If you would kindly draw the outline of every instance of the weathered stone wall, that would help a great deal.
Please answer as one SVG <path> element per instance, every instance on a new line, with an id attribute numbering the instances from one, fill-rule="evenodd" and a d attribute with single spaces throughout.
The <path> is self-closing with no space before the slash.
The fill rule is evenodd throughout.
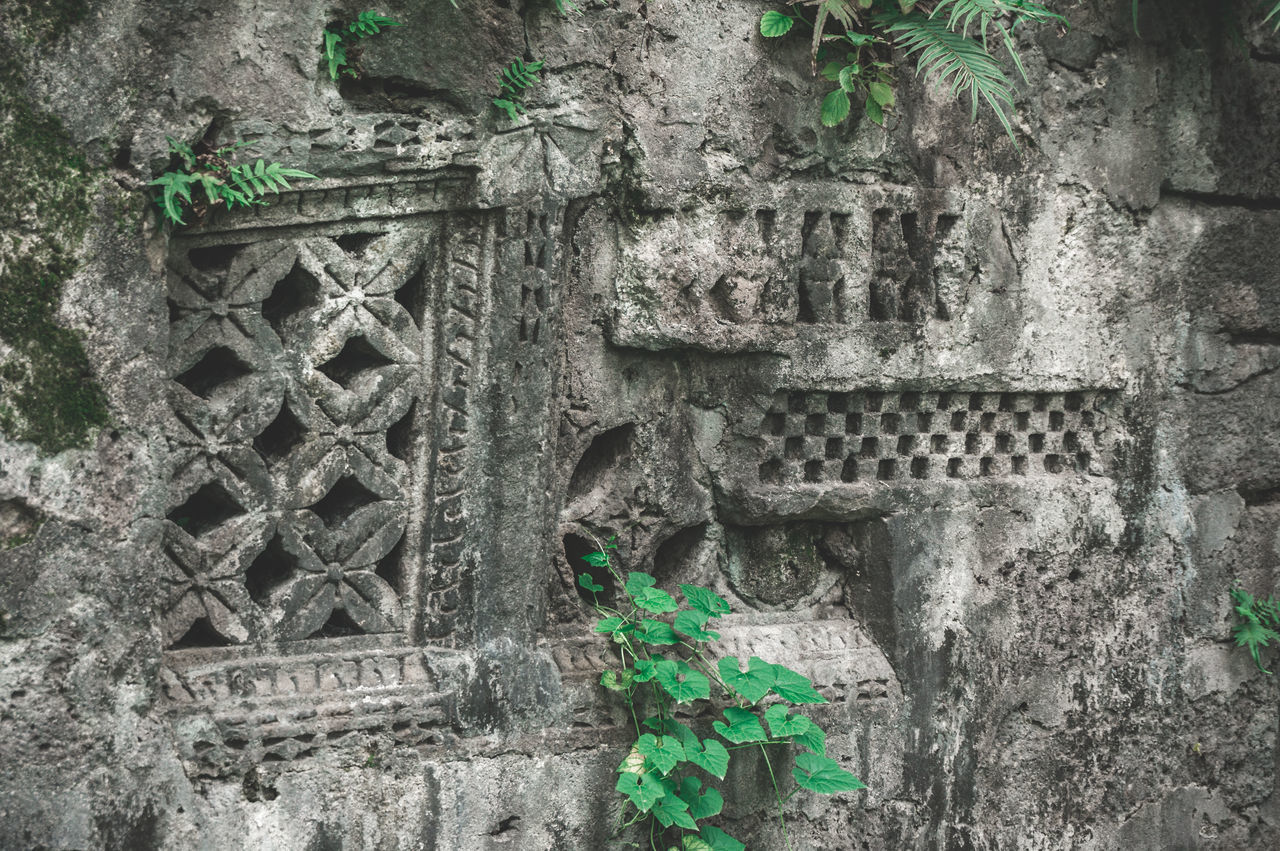
<path id="1" fill-rule="evenodd" d="M 318 62 L 322 28 L 364 5 L 240 0 L 3 2 L 5 176 L 0 253 L 0 655 L 0 845 L 6 848 L 593 849 L 606 847 L 616 806 L 613 773 L 629 739 L 624 717 L 595 684 L 608 656 L 572 580 L 594 536 L 617 535 L 625 566 L 711 586 L 734 602 L 724 649 L 793 663 L 823 690 L 831 750 L 871 788 L 829 800 L 799 795 L 786 809 L 796 848 L 1266 848 L 1280 843 L 1276 684 L 1229 644 L 1229 586 L 1274 589 L 1280 544 L 1280 39 L 1255 25 L 1232 37 L 1217 2 L 1148 3 L 1138 39 L 1125 0 L 1063 2 L 1072 30 L 1020 34 L 1030 82 L 1019 90 L 1018 151 L 990 119 L 970 127 L 964 108 L 906 73 L 891 126 L 821 127 L 803 42 L 763 42 L 757 0 L 610 0 L 566 21 L 539 0 L 391 0 L 377 9 L 407 24 L 363 43 L 363 77 L 334 85 Z M 165 137 L 254 140 L 257 154 L 319 175 L 263 207 L 169 232 L 157 227 L 140 187 L 167 166 Z M 782 847 L 769 799 L 746 760 L 730 778 L 725 825 L 756 848 Z M 525 119 L 512 123 L 491 109 L 495 69 L 520 55 L 548 62 Z"/>

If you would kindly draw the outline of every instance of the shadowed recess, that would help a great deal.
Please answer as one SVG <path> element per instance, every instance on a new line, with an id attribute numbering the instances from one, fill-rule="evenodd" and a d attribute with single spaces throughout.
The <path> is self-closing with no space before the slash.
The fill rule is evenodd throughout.
<path id="1" fill-rule="evenodd" d="M 179 375 L 175 376 L 174 380 L 185 387 L 194 394 L 208 400 L 223 386 L 252 373 L 252 368 L 230 349 L 224 346 L 218 346 L 211 349 L 194 365 Z"/>
<path id="2" fill-rule="evenodd" d="M 394 457 L 407 463 L 412 450 L 415 432 L 414 428 L 417 410 L 417 402 L 415 401 L 403 417 L 389 428 L 386 434 L 386 441 L 388 452 Z"/>
<path id="3" fill-rule="evenodd" d="M 167 648 L 173 650 L 195 648 L 220 647 L 229 647 L 234 643 L 219 634 L 210 623 L 207 617 L 200 617 L 195 620 L 187 631 Z"/>
<path id="4" fill-rule="evenodd" d="M 592 565 L 583 558 L 597 550 L 596 545 L 584 537 L 571 533 L 564 536 L 564 556 L 568 565 L 574 586 L 580 598 L 587 604 L 593 604 L 592 594 L 578 583 L 578 576 L 584 573 L 588 574 L 596 585 L 602 586 L 603 590 L 598 593 L 599 602 L 603 605 L 612 605 L 615 599 L 615 588 L 613 578 L 607 567 Z"/>
<path id="5" fill-rule="evenodd" d="M 270 295 L 262 304 L 262 315 L 279 335 L 290 318 L 318 304 L 320 285 L 314 276 L 303 268 L 300 263 L 296 262 L 290 272 L 276 284 Z"/>
<path id="6" fill-rule="evenodd" d="M 227 491 L 219 482 L 208 482 L 202 486 L 180 505 L 169 512 L 166 518 L 195 537 L 199 537 L 235 517 L 245 514 L 245 510 Z"/>
<path id="7" fill-rule="evenodd" d="M 350 475 L 345 475 L 337 481 L 323 498 L 309 507 L 322 521 L 327 528 L 333 528 L 341 523 L 358 510 L 381 499 L 363 485 L 358 479 Z"/>
<path id="8" fill-rule="evenodd" d="M 308 638 L 333 638 L 364 634 L 365 632 L 351 617 L 345 608 L 339 607 L 334 609 L 325 624 Z"/>
<path id="9" fill-rule="evenodd" d="M 608 430 L 596 436 L 582 456 L 575 468 L 570 481 L 569 494 L 571 498 L 584 495 L 591 492 L 606 481 L 610 472 L 621 462 L 630 456 L 635 427 L 631 422 Z"/>
<path id="10" fill-rule="evenodd" d="M 304 441 L 305 429 L 302 424 L 294 414 L 287 401 L 282 404 L 277 416 L 253 441 L 254 448 L 270 463 L 277 463 L 285 458 L 293 449 Z"/>
<path id="11" fill-rule="evenodd" d="M 379 561 L 375 569 L 375 573 L 392 587 L 399 596 L 404 594 L 404 576 L 403 563 L 405 555 L 406 536 L 402 535 L 390 552 Z"/>
<path id="12" fill-rule="evenodd" d="M 238 252 L 246 246 L 242 244 L 220 245 L 189 249 L 187 256 L 191 266 L 201 271 L 212 272 L 224 272 L 229 269 L 232 261 Z"/>
<path id="13" fill-rule="evenodd" d="M 333 358 L 316 368 L 332 381 L 347 389 L 365 372 L 393 364 L 394 363 L 374 347 L 363 334 L 348 339 L 342 350 Z"/>
<path id="14" fill-rule="evenodd" d="M 253 601 L 263 604 L 274 590 L 285 582 L 298 567 L 297 558 L 285 550 L 281 537 L 277 534 L 272 537 L 264 551 L 252 562 L 246 571 L 244 583 Z"/>

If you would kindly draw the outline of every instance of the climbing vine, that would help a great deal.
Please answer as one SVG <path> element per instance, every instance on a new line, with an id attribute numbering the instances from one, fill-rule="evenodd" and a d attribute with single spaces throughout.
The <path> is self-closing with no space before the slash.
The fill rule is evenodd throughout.
<path id="1" fill-rule="evenodd" d="M 705 586 L 680 584 L 680 600 L 657 587 L 654 576 L 633 570 L 623 579 L 612 559 L 617 545 L 611 540 L 583 558 L 594 568 L 607 571 L 622 593 L 613 605 L 600 601 L 604 588 L 587 573 L 580 574 L 579 585 L 591 594 L 599 618 L 594 631 L 607 636 L 615 646 L 620 667 L 603 672 L 600 684 L 624 697 L 636 738 L 617 770 L 616 789 L 625 799 L 616 833 L 637 824 L 647 825 L 650 848 L 676 841 L 680 851 L 741 851 L 745 846 L 721 828 L 704 822 L 720 814 L 725 804 L 723 793 L 705 780 L 724 780 L 734 751 L 748 749 L 759 754 L 773 789 L 784 843 L 791 848 L 783 808 L 801 790 L 830 795 L 863 789 L 866 785 L 826 754 L 826 734 L 816 722 L 791 707 L 828 703 L 807 678 L 790 668 L 752 656 L 748 661 L 729 655 L 712 662 L 711 644 L 720 638 L 711 623 L 730 613 L 730 604 Z M 782 753 L 773 746 L 798 746 L 791 775 L 795 785 L 785 796 L 774 762 Z M 713 735 L 705 737 L 693 728 L 708 717 Z M 690 720 L 694 727 L 676 720 L 677 711 Z"/>

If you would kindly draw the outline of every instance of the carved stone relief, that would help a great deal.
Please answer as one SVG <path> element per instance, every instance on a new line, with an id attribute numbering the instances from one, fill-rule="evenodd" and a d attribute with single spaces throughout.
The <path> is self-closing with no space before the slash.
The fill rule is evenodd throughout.
<path id="1" fill-rule="evenodd" d="M 403 743 L 435 743 L 458 722 L 456 694 L 471 687 L 474 567 L 483 540 L 474 527 L 476 389 L 484 380 L 494 280 L 520 291 L 513 343 L 544 347 L 555 217 L 541 211 L 443 209 L 387 218 L 402 209 L 384 197 L 381 218 L 330 224 L 305 221 L 325 197 L 364 191 L 344 186 L 291 198 L 292 224 L 274 229 L 231 217 L 173 243 L 169 259 L 170 498 L 157 551 L 165 592 L 158 604 L 166 647 L 165 696 L 176 724 L 191 733 L 186 753 L 207 771 L 234 771 L 258 760 L 307 756 L 358 731 Z M 453 201 L 447 180 L 414 196 L 438 208 Z M 324 699 L 319 715 L 296 704 L 301 693 Z M 290 219 L 274 207 L 273 222 Z"/>
<path id="2" fill-rule="evenodd" d="M 901 188 L 842 190 L 818 186 L 790 188 L 794 198 L 761 197 L 751 206 L 728 205 L 657 213 L 653 220 L 626 230 L 611 337 L 616 344 L 653 349 L 687 347 L 717 351 L 786 351 L 790 341 L 842 335 L 859 328 L 900 335 L 927 321 L 947 321 L 962 305 L 968 269 L 976 252 L 967 233 L 962 200 L 949 193 Z M 792 211 L 798 198 L 811 207 L 798 214 Z"/>

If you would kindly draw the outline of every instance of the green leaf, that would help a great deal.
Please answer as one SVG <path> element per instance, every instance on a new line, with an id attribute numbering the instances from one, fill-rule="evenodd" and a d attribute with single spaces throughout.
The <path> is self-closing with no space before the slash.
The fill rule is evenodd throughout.
<path id="1" fill-rule="evenodd" d="M 748 669 L 745 673 L 740 670 L 740 663 L 738 657 L 728 656 L 719 660 L 717 667 L 720 675 L 725 684 L 742 697 L 750 704 L 754 704 L 766 695 L 776 680 L 774 666 L 754 656 L 750 658 Z"/>
<path id="2" fill-rule="evenodd" d="M 629 572 L 624 586 L 626 591 L 629 595 L 634 596 L 649 588 L 653 588 L 656 584 L 656 579 L 652 576 L 646 573 L 638 571 Z"/>
<path id="3" fill-rule="evenodd" d="M 811 721 L 809 729 L 803 733 L 792 736 L 794 742 L 808 748 L 816 753 L 820 755 L 826 755 L 825 741 L 826 737 L 825 731 L 817 724 Z"/>
<path id="4" fill-rule="evenodd" d="M 674 619 L 674 625 L 675 629 L 698 641 L 708 641 L 717 640 L 721 637 L 718 632 L 703 630 L 703 625 L 710 619 L 705 612 L 694 610 L 681 610 Z"/>
<path id="5" fill-rule="evenodd" d="M 891 108 L 894 104 L 895 100 L 893 91 L 889 86 L 881 82 L 873 82 L 867 87 L 871 98 L 883 108 Z"/>
<path id="6" fill-rule="evenodd" d="M 506 112 L 509 119 L 513 122 L 519 120 L 519 113 L 521 109 L 518 104 L 510 100 L 499 98 L 494 98 L 492 104 Z M 583 556 L 584 559 L 589 557 Z"/>
<path id="7" fill-rule="evenodd" d="M 640 736 L 636 743 L 636 750 L 645 757 L 647 762 L 663 774 L 669 773 L 676 765 L 685 760 L 685 751 L 679 740 L 669 735 L 658 736 L 647 733 Z"/>
<path id="8" fill-rule="evenodd" d="M 702 782 L 693 776 L 686 776 L 681 782 L 677 795 L 682 800 L 688 805 L 691 817 L 695 819 L 703 819 L 712 817 L 723 811 L 724 799 L 718 790 L 709 787 L 705 792 L 701 792 Z"/>
<path id="9" fill-rule="evenodd" d="M 805 789 L 823 794 L 833 794 L 844 791 L 854 791 L 866 788 L 864 784 L 849 772 L 841 768 L 835 760 L 814 753 L 802 752 L 795 757 L 796 764 L 793 770 L 793 776 L 798 785 Z"/>
<path id="10" fill-rule="evenodd" d="M 845 67 L 842 63 L 835 61 L 829 61 L 823 68 L 820 73 L 825 79 L 836 83 L 840 78 L 841 70 Z"/>
<path id="11" fill-rule="evenodd" d="M 779 738 L 804 734 L 813 726 L 810 719 L 802 715 L 790 715 L 787 706 L 780 704 L 774 704 L 765 711 L 764 718 L 769 727 L 770 737 Z"/>
<path id="12" fill-rule="evenodd" d="M 664 622 L 651 619 L 643 619 L 636 633 L 637 637 L 648 644 L 659 645 L 674 645 L 679 644 L 680 640 L 670 625 Z"/>
<path id="13" fill-rule="evenodd" d="M 704 826 L 700 831 L 701 838 L 707 842 L 713 851 L 745 851 L 746 846 L 732 837 L 721 829 L 714 826 Z"/>
<path id="14" fill-rule="evenodd" d="M 850 100 L 847 92 L 842 88 L 829 93 L 823 100 L 820 113 L 822 122 L 825 126 L 832 127 L 843 121 L 847 116 L 851 107 Z"/>
<path id="15" fill-rule="evenodd" d="M 620 617 L 610 617 L 600 619 L 595 626 L 594 631 L 598 633 L 610 634 L 621 631 L 626 622 Z"/>
<path id="16" fill-rule="evenodd" d="M 1259 648 L 1268 647 L 1271 641 L 1280 640 L 1280 634 L 1264 626 L 1254 618 L 1238 624 L 1234 631 L 1237 646 L 1243 646 L 1247 647 L 1256 665 L 1265 673 L 1271 673 L 1262 665 L 1260 652 Z"/>
<path id="17" fill-rule="evenodd" d="M 643 725 L 661 734 L 668 734 L 676 737 L 686 749 L 687 756 L 690 746 L 698 746 L 698 739 L 695 733 L 687 726 L 669 717 L 657 716 L 650 716 L 642 721 Z"/>
<path id="18" fill-rule="evenodd" d="M 855 76 L 859 68 L 857 65 L 847 65 L 842 68 L 837 76 L 837 79 L 842 89 L 848 93 L 854 93 L 856 86 L 856 80 Z"/>
<path id="19" fill-rule="evenodd" d="M 653 679 L 656 675 L 656 665 L 654 661 L 649 659 L 636 659 L 634 663 L 634 668 L 635 674 L 634 678 L 636 682 L 647 682 Z"/>
<path id="20" fill-rule="evenodd" d="M 710 618 L 730 613 L 730 607 L 727 601 L 705 587 L 682 583 L 679 587 L 690 607 L 706 614 Z"/>
<path id="21" fill-rule="evenodd" d="M 968 91 L 971 101 L 971 121 L 976 119 L 980 99 L 986 102 L 1016 146 L 1016 139 L 1006 113 L 1014 107 L 1012 86 L 998 63 L 981 43 L 952 30 L 951 26 L 940 13 L 945 3 L 940 3 L 933 16 L 926 16 L 917 11 L 909 15 L 889 14 L 877 16 L 876 21 L 887 32 L 895 34 L 897 43 L 909 55 L 918 53 L 917 72 L 932 76 L 944 85 L 949 85 L 953 96 Z M 951 20 L 956 21 L 962 10 L 958 5 L 953 11 Z"/>
<path id="22" fill-rule="evenodd" d="M 882 127 L 884 126 L 884 115 L 883 110 L 880 105 L 870 98 L 865 101 L 864 107 L 865 113 L 873 122 Z"/>
<path id="23" fill-rule="evenodd" d="M 598 551 L 579 557 L 594 567 L 609 567 L 609 558 L 605 553 Z"/>
<path id="24" fill-rule="evenodd" d="M 636 606 L 650 612 L 659 614 L 672 612 L 677 610 L 678 606 L 673 598 L 665 592 L 655 588 L 645 588 L 631 596 Z"/>
<path id="25" fill-rule="evenodd" d="M 707 677 L 683 661 L 673 660 L 664 660 L 656 664 L 656 679 L 666 692 L 678 703 L 688 703 L 696 700 L 710 698 L 710 683 Z"/>
<path id="26" fill-rule="evenodd" d="M 299 169 L 287 168 L 281 168 L 278 172 L 279 175 L 300 179 L 320 179 L 315 175 Z"/>
<path id="27" fill-rule="evenodd" d="M 640 812 L 649 812 L 657 802 L 666 795 L 666 790 L 658 777 L 650 773 L 633 773 L 629 771 L 620 774 L 614 789 L 625 795 Z"/>
<path id="28" fill-rule="evenodd" d="M 652 812 L 655 818 L 667 829 L 673 825 L 692 830 L 696 830 L 697 826 L 688 811 L 690 807 L 676 795 L 666 795 L 654 805 Z"/>
<path id="29" fill-rule="evenodd" d="M 695 736 L 694 743 L 684 742 L 687 760 L 717 778 L 724 779 L 728 767 L 730 756 L 728 750 L 716 739 L 706 739 L 698 742 Z"/>
<path id="30" fill-rule="evenodd" d="M 633 671 L 629 670 L 625 670 L 620 673 L 610 670 L 605 670 L 601 676 L 601 685 L 608 689 L 616 691 L 626 691 L 630 688 L 635 676 Z"/>
<path id="31" fill-rule="evenodd" d="M 713 722 L 713 727 L 717 733 L 730 742 L 737 744 L 767 740 L 764 730 L 758 719 L 752 712 L 734 707 L 729 707 L 724 710 L 725 719 L 730 723 L 726 724 L 719 721 Z"/>
<path id="32" fill-rule="evenodd" d="M 598 593 L 603 591 L 603 586 L 596 584 L 593 580 L 589 573 L 579 574 L 578 580 L 578 584 L 585 589 L 593 593 Z M 606 630 L 602 630 L 597 627 L 597 631 L 612 631 L 612 629 Z M 608 620 L 621 620 L 619 619 L 605 619 Z"/>
<path id="33" fill-rule="evenodd" d="M 771 689 L 778 695 L 795 704 L 824 704 L 829 701 L 814 689 L 810 680 L 796 672 L 782 665 L 774 665 L 775 679 Z"/>
<path id="34" fill-rule="evenodd" d="M 682 838 L 681 851 L 714 851 L 714 848 L 705 840 L 696 834 L 686 833 Z"/>
<path id="35" fill-rule="evenodd" d="M 762 15 L 759 26 L 761 35 L 768 38 L 773 38 L 782 36 L 789 32 L 794 24 L 794 19 L 777 11 L 769 10 Z"/>

